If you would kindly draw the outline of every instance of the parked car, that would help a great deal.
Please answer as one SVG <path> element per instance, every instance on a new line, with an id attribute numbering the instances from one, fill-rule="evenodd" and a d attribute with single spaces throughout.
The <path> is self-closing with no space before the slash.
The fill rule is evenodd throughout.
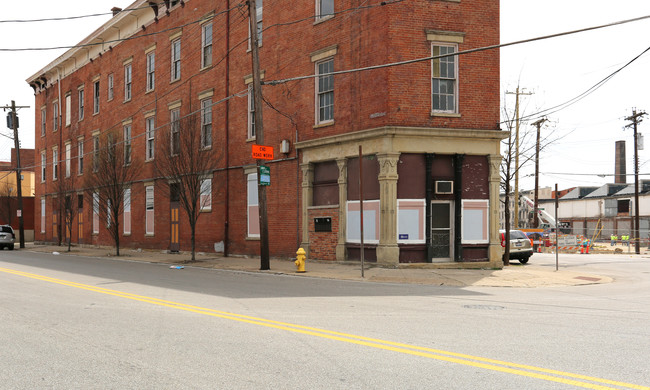
<path id="1" fill-rule="evenodd" d="M 0 251 L 6 247 L 10 250 L 14 250 L 15 235 L 14 231 L 12 227 L 8 225 L 0 225 Z"/>
<path id="2" fill-rule="evenodd" d="M 526 264 L 533 253 L 533 248 L 530 240 L 527 235 L 523 232 L 519 230 L 510 230 L 510 259 L 517 259 L 521 264 Z M 505 230 L 500 230 L 501 240 L 501 244 L 504 249 L 505 247 Z"/>

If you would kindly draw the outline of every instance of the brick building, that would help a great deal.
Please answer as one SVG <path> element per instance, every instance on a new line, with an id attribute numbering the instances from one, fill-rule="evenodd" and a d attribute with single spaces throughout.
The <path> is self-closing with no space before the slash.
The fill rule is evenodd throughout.
<path id="1" fill-rule="evenodd" d="M 272 181 L 267 191 L 270 253 L 277 257 L 291 257 L 301 245 L 312 259 L 351 260 L 360 258 L 359 145 L 362 149 L 365 259 L 387 263 L 422 262 L 499 264 L 501 247 L 497 238 L 499 162 L 499 50 L 435 58 L 407 64 L 334 74 L 330 73 L 446 54 L 499 44 L 499 2 L 495 0 L 427 0 L 371 2 L 359 8 L 351 1 L 318 0 L 305 6 L 283 0 L 257 4 L 261 76 L 263 80 L 265 144 L 276 148 L 275 159 L 269 163 Z M 255 160 L 251 159 L 251 145 L 255 143 L 254 107 L 251 97 L 252 79 L 248 13 L 245 3 L 226 1 L 177 0 L 156 4 L 137 0 L 81 42 L 28 79 L 36 97 L 36 159 L 42 165 L 37 176 L 36 240 L 53 241 L 56 233 L 55 182 L 92 174 L 83 164 L 92 158 L 96 137 L 110 130 L 123 129 L 135 159 L 141 159 L 143 167 L 129 189 L 130 206 L 121 225 L 130 227 L 121 240 L 125 246 L 168 249 L 174 237 L 170 223 L 171 201 L 160 188 L 166 178 L 157 175 L 154 150 L 161 140 L 156 131 L 191 113 L 199 114 L 206 148 L 219 150 L 219 166 L 206 176 L 205 195 L 212 199 L 198 223 L 198 250 L 210 251 L 223 247 L 228 254 L 251 255 L 259 254 L 259 231 Z M 79 184 L 79 219 L 72 232 L 73 242 L 107 244 L 111 241 Z M 180 250 L 187 250 L 188 230 L 180 218 Z M 316 77 L 286 80 L 311 74 Z"/>

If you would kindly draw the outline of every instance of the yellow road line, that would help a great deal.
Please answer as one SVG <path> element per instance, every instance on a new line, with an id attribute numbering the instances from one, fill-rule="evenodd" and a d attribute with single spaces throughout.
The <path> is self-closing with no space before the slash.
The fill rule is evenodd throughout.
<path id="1" fill-rule="evenodd" d="M 650 387 L 543 368 L 452 352 L 405 344 L 332 331 L 232 313 L 139 295 L 49 277 L 0 267 L 1 272 L 85 290 L 119 297 L 209 316 L 262 326 L 333 340 L 438 360 L 490 370 L 592 389 L 613 389 L 609 385 L 633 389 L 650 390 Z"/>

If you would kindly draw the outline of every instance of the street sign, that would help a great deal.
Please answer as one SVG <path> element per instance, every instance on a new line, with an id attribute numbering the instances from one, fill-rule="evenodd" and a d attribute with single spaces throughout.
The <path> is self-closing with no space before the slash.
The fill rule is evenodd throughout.
<path id="1" fill-rule="evenodd" d="M 269 146 L 253 144 L 252 147 L 252 156 L 254 159 L 273 160 L 274 156 L 274 152 L 273 147 Z"/>
<path id="2" fill-rule="evenodd" d="M 260 185 L 269 186 L 270 184 L 270 168 L 267 166 L 261 166 L 259 167 L 260 181 Z"/>

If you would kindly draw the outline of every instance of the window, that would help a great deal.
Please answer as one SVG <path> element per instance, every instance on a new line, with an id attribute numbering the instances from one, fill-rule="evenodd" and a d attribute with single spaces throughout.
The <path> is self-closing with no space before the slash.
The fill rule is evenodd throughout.
<path id="1" fill-rule="evenodd" d="M 83 162 L 84 158 L 84 146 L 83 139 L 79 139 L 78 142 L 78 175 L 79 175 L 83 174 L 83 170 L 84 166 Z"/>
<path id="2" fill-rule="evenodd" d="M 71 144 L 72 143 L 68 142 L 65 145 L 65 161 L 66 159 L 65 175 L 66 177 L 70 177 L 71 173 Z"/>
<path id="3" fill-rule="evenodd" d="M 438 112 L 453 113 L 457 112 L 456 106 L 457 98 L 457 65 L 456 56 L 445 56 L 447 57 L 436 58 L 432 59 L 432 112 Z M 450 54 L 456 52 L 456 45 L 446 46 L 432 44 L 432 56 L 437 56 Z"/>
<path id="4" fill-rule="evenodd" d="M 263 0 L 256 0 L 256 10 L 257 32 L 258 46 L 262 45 L 263 19 Z M 249 51 L 251 47 L 251 40 L 250 21 L 248 31 L 249 35 L 248 44 Z"/>
<path id="5" fill-rule="evenodd" d="M 180 38 L 175 40 L 171 44 L 171 81 L 179 80 L 181 76 L 181 60 L 180 56 L 181 52 L 181 42 Z"/>
<path id="6" fill-rule="evenodd" d="M 57 180 L 58 176 L 58 149 L 59 148 L 55 147 L 53 149 L 53 180 Z"/>
<path id="7" fill-rule="evenodd" d="M 170 123 L 170 138 L 171 146 L 170 144 L 171 155 L 178 155 L 180 151 L 180 108 L 175 108 L 170 111 L 171 118 Z"/>
<path id="8" fill-rule="evenodd" d="M 397 223 L 398 243 L 416 244 L 421 243 L 425 243 L 425 225 L 426 203 L 424 199 L 398 199 L 398 219 Z"/>
<path id="9" fill-rule="evenodd" d="M 93 83 L 93 114 L 98 114 L 99 112 L 100 92 L 100 81 L 98 80 Z"/>
<path id="10" fill-rule="evenodd" d="M 379 243 L 380 213 L 380 200 L 363 200 L 364 232 L 364 243 Z M 348 201 L 347 204 L 347 242 L 359 243 L 361 235 L 360 228 L 360 201 Z"/>
<path id="11" fill-rule="evenodd" d="M 248 225 L 247 233 L 248 237 L 260 237 L 259 213 L 258 196 L 257 173 L 247 174 L 247 215 Z"/>
<path id="12" fill-rule="evenodd" d="M 147 235 L 154 235 L 154 186 L 145 186 L 145 206 L 146 210 L 145 221 L 145 231 Z"/>
<path id="13" fill-rule="evenodd" d="M 462 244 L 485 244 L 489 243 L 489 200 L 462 200 Z"/>
<path id="14" fill-rule="evenodd" d="M 97 172 L 99 167 L 99 146 L 100 148 L 99 141 L 99 135 L 94 135 L 93 138 L 93 172 Z"/>
<path id="15" fill-rule="evenodd" d="M 249 84 L 248 91 L 248 139 L 252 139 L 256 137 L 255 126 L 255 110 L 254 101 L 253 86 Z"/>
<path id="16" fill-rule="evenodd" d="M 334 70 L 334 61 L 332 57 L 323 61 L 316 63 L 316 71 L 318 75 L 316 89 L 317 89 L 316 104 L 317 109 L 316 118 L 316 124 L 320 124 L 332 122 L 334 119 L 333 115 L 334 95 L 334 76 L 327 73 L 332 73 Z"/>
<path id="17" fill-rule="evenodd" d="M 41 198 L 41 214 L 40 218 L 41 224 L 41 233 L 44 234 L 45 232 L 45 228 L 46 220 L 45 222 L 46 215 L 45 198 Z"/>
<path id="18" fill-rule="evenodd" d="M 46 151 L 41 151 L 41 181 L 42 183 L 46 181 L 46 164 L 47 166 L 46 159 Z"/>
<path id="19" fill-rule="evenodd" d="M 59 118 L 59 106 L 58 102 L 54 102 L 53 105 L 53 114 L 54 112 L 53 121 L 53 131 L 57 131 L 58 130 Z"/>
<path id="20" fill-rule="evenodd" d="M 82 88 L 83 89 L 79 89 L 78 93 L 79 103 L 79 120 L 82 120 L 84 117 L 84 89 Z"/>
<path id="21" fill-rule="evenodd" d="M 146 91 L 150 91 L 154 90 L 155 86 L 155 52 L 151 52 L 147 54 L 147 78 Z"/>
<path id="22" fill-rule="evenodd" d="M 154 117 L 153 116 L 146 118 L 146 160 L 152 160 L 154 157 L 154 146 L 155 126 Z"/>
<path id="23" fill-rule="evenodd" d="M 316 15 L 317 19 L 326 18 L 334 15 L 334 0 L 316 0 Z"/>
<path id="24" fill-rule="evenodd" d="M 99 232 L 99 196 L 98 192 L 94 192 L 93 195 L 93 234 L 98 234 Z"/>
<path id="25" fill-rule="evenodd" d="M 111 74 L 109 74 L 107 79 L 108 101 L 109 101 L 113 100 L 114 96 L 114 76 L 112 72 Z"/>
<path id="26" fill-rule="evenodd" d="M 107 206 L 106 210 L 107 222 L 107 228 L 110 228 L 112 221 L 112 205 L 110 197 L 108 200 L 107 198 Z"/>
<path id="27" fill-rule="evenodd" d="M 212 24 L 210 23 L 202 26 L 202 40 L 201 67 L 204 68 L 212 65 Z"/>
<path id="28" fill-rule="evenodd" d="M 125 95 L 124 100 L 126 101 L 130 101 L 132 96 L 132 65 L 131 63 L 124 65 L 124 82 L 125 86 L 124 91 Z"/>
<path id="29" fill-rule="evenodd" d="M 71 95 L 68 93 L 65 97 L 65 125 L 70 127 L 71 123 Z"/>
<path id="30" fill-rule="evenodd" d="M 201 101 L 202 114 L 201 117 L 201 144 L 202 148 L 206 148 L 211 147 L 212 143 L 212 99 L 205 99 Z"/>
<path id="31" fill-rule="evenodd" d="M 46 134 L 46 110 L 47 109 L 43 108 L 41 110 L 41 136 L 45 136 Z"/>
<path id="32" fill-rule="evenodd" d="M 124 190 L 123 199 L 123 231 L 124 235 L 129 235 L 131 232 L 131 190 L 127 188 Z"/>
<path id="33" fill-rule="evenodd" d="M 210 178 L 201 181 L 200 205 L 201 211 L 211 211 L 211 197 L 212 191 L 211 178 Z"/>
<path id="34" fill-rule="evenodd" d="M 128 125 L 124 125 L 123 129 L 124 145 L 124 165 L 129 165 L 131 162 L 131 138 L 132 140 L 131 133 L 131 126 L 129 123 Z"/>

